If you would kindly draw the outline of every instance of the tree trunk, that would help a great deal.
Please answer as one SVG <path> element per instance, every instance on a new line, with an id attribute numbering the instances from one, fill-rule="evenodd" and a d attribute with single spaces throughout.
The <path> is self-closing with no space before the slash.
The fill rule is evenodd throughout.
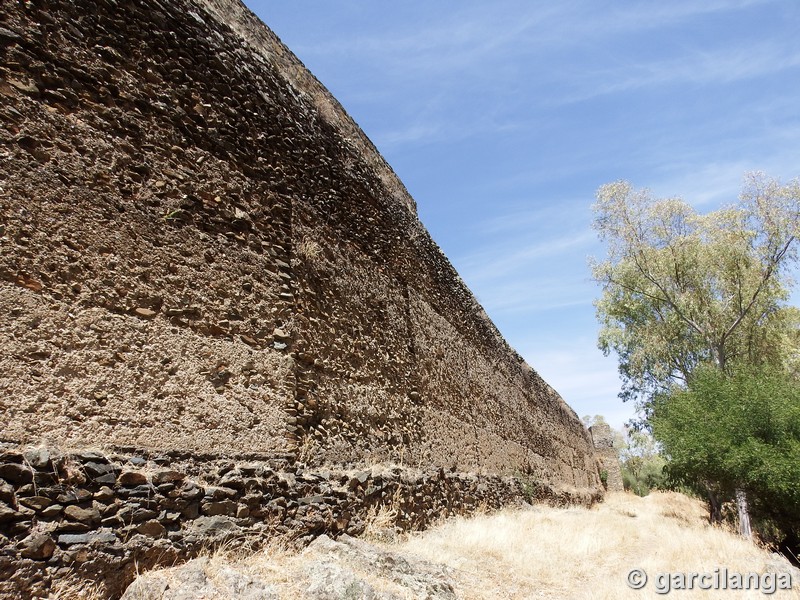
<path id="1" fill-rule="evenodd" d="M 722 373 L 725 373 L 727 360 L 724 344 L 720 344 L 713 353 L 716 362 L 719 369 Z"/>
<path id="2" fill-rule="evenodd" d="M 735 491 L 738 516 L 739 518 L 739 531 L 742 536 L 749 540 L 752 540 L 752 533 L 749 514 L 747 498 L 744 490 L 737 488 Z"/>
<path id="3" fill-rule="evenodd" d="M 714 491 L 708 488 L 709 512 L 709 522 L 712 524 L 718 524 L 722 522 L 721 507 L 721 503 L 718 497 Z"/>

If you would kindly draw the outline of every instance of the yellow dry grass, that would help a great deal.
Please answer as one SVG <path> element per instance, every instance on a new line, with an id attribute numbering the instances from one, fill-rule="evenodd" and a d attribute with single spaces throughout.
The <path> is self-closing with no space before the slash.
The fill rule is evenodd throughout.
<path id="1" fill-rule="evenodd" d="M 415 562 L 421 560 L 447 567 L 457 598 L 467 600 L 531 600 L 535 599 L 638 600 L 666 597 L 733 600 L 755 598 L 800 599 L 800 574 L 794 573 L 794 590 L 766 594 L 759 590 L 697 590 L 672 589 L 668 595 L 656 579 L 663 573 L 713 573 L 722 569 L 743 574 L 787 571 L 786 561 L 724 529 L 708 526 L 705 506 L 699 501 L 677 493 L 654 493 L 644 498 L 622 493 L 607 495 L 604 502 L 590 509 L 538 506 L 448 520 L 427 531 L 398 537 L 383 535 L 394 523 L 391 509 L 372 511 L 366 538 L 376 551 L 385 551 Z M 333 558 L 316 551 L 297 552 L 277 545 L 252 555 L 228 547 L 212 554 L 203 569 L 212 582 L 232 568 L 271 585 L 282 599 L 308 598 L 306 574 L 322 561 Z M 341 563 L 378 592 L 409 600 L 420 597 L 396 582 L 347 561 Z M 641 568 L 649 577 L 644 589 L 634 590 L 626 584 L 629 571 Z"/>
<path id="2" fill-rule="evenodd" d="M 676 493 L 654 493 L 644 498 L 620 493 L 607 495 L 605 501 L 591 509 L 576 508 L 558 509 L 540 507 L 452 521 L 411 538 L 392 549 L 453 567 L 458 597 L 466 599 L 529 599 L 544 598 L 605 600 L 654 598 L 666 595 L 657 593 L 658 573 L 714 573 L 716 568 L 742 573 L 774 571 L 775 558 L 770 552 L 740 538 L 731 532 L 707 525 L 705 510 L 701 502 Z M 696 588 L 690 591 L 672 589 L 670 595 L 691 598 L 800 598 L 800 582 L 794 577 L 795 591 L 778 591 L 767 597 L 760 591 L 703 591 Z M 627 585 L 628 572 L 637 568 L 645 571 L 650 579 L 644 589 L 634 590 Z M 662 592 L 668 583 L 661 579 Z"/>

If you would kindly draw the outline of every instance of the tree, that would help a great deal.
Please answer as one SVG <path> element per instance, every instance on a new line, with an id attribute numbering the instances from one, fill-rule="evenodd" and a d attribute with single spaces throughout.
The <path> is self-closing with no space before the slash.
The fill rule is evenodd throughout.
<path id="1" fill-rule="evenodd" d="M 671 481 L 710 491 L 712 515 L 719 518 L 719 497 L 730 496 L 740 489 L 753 499 L 755 514 L 779 525 L 786 534 L 797 539 L 800 534 L 800 384 L 783 370 L 743 368 L 728 376 L 715 368 L 703 367 L 695 372 L 688 386 L 656 400 L 651 420 L 654 436 L 658 439 L 669 458 L 667 469 Z"/>
<path id="2" fill-rule="evenodd" d="M 640 496 L 646 496 L 652 489 L 664 487 L 664 469 L 666 462 L 654 437 L 646 431 L 639 431 L 628 428 L 622 438 L 619 453 L 624 488 Z"/>
<path id="3" fill-rule="evenodd" d="M 760 174 L 748 175 L 739 203 L 701 216 L 682 199 L 653 199 L 647 190 L 637 191 L 624 180 L 601 187 L 596 197 L 594 227 L 608 248 L 608 259 L 592 264 L 593 277 L 604 288 L 596 306 L 601 326 L 599 345 L 605 354 L 617 352 L 623 384 L 621 398 L 638 400 L 646 422 L 655 395 L 667 392 L 675 383 L 686 385 L 699 364 L 711 363 L 724 372 L 733 363 L 758 364 L 783 360 L 788 333 L 786 309 L 781 305 L 788 297 L 788 270 L 797 259 L 796 239 L 800 223 L 800 182 L 794 180 L 785 186 Z"/>
<path id="4" fill-rule="evenodd" d="M 796 180 L 784 185 L 761 174 L 748 175 L 739 203 L 701 216 L 682 199 L 653 199 L 647 190 L 637 191 L 627 182 L 618 182 L 601 187 L 596 198 L 594 227 L 608 247 L 608 259 L 593 263 L 593 276 L 604 288 L 596 307 L 601 326 L 599 345 L 605 354 L 616 351 L 623 383 L 622 399 L 637 399 L 646 425 L 650 423 L 656 399 L 672 399 L 676 390 L 690 386 L 699 367 L 713 368 L 722 376 L 742 366 L 774 365 L 796 361 L 796 350 L 789 350 L 797 335 L 796 314 L 783 305 L 788 297 L 789 269 L 797 260 L 796 238 L 800 232 L 800 183 Z M 711 506 L 714 511 L 714 486 L 723 484 L 722 475 L 710 461 L 700 465 L 705 472 Z M 744 490 L 736 488 L 740 504 L 740 523 L 748 522 Z M 735 397 L 727 397 L 733 403 L 727 408 L 736 410 Z"/>
<path id="5" fill-rule="evenodd" d="M 600 424 L 607 424 L 604 415 L 587 415 L 582 416 L 582 420 L 586 428 L 590 428 L 595 425 Z"/>

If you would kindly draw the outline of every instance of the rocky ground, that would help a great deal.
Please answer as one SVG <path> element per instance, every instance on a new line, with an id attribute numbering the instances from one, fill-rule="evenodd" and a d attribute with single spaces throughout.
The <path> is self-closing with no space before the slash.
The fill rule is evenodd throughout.
<path id="1" fill-rule="evenodd" d="M 225 559 L 200 558 L 176 569 L 161 571 L 140 578 L 126 590 L 123 600 L 187 600 L 200 598 L 217 599 L 267 600 L 283 598 L 363 598 L 367 599 L 422 598 L 456 599 L 452 568 L 407 556 L 349 536 L 343 536 L 335 541 L 324 535 L 316 540 L 301 554 L 289 559 L 283 558 L 271 564 L 269 554 L 259 557 L 259 574 L 245 567 L 226 564 Z"/>

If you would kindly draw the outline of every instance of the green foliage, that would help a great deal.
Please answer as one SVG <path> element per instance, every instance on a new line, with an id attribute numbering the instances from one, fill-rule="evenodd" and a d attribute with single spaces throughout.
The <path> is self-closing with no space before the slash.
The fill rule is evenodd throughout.
<path id="1" fill-rule="evenodd" d="M 636 191 L 626 181 L 607 185 L 598 190 L 594 226 L 609 249 L 606 261 L 593 263 L 593 276 L 604 288 L 596 307 L 601 326 L 598 345 L 606 353 L 617 352 L 623 382 L 622 399 L 637 399 L 645 427 L 650 425 L 669 459 L 667 471 L 673 484 L 682 483 L 707 492 L 713 519 L 719 518 L 721 501 L 742 490 L 750 498 L 753 515 L 800 542 L 800 448 L 797 374 L 800 370 L 800 320 L 798 310 L 785 306 L 790 283 L 789 270 L 797 261 L 797 239 L 800 234 L 800 180 L 783 185 L 760 174 L 749 175 L 738 204 L 702 215 L 680 199 L 653 199 L 647 191 Z M 624 463 L 623 476 L 632 487 L 643 477 L 635 458 Z M 745 501 L 738 504 L 740 523 L 747 524 L 748 510 Z"/>
<path id="2" fill-rule="evenodd" d="M 731 496 L 736 488 L 745 489 L 751 499 L 751 509 L 755 516 L 778 525 L 787 533 L 800 530 L 800 384 L 783 370 L 743 368 L 730 375 L 725 375 L 717 369 L 706 367 L 695 372 L 687 388 L 662 396 L 656 401 L 651 421 L 654 435 L 669 458 L 667 471 L 672 481 L 696 487 L 713 487 L 722 497 Z"/>
<path id="3" fill-rule="evenodd" d="M 639 496 L 647 496 L 653 489 L 666 489 L 669 487 L 664 476 L 663 469 L 665 462 L 662 458 L 644 464 L 640 469 L 633 470 L 622 464 L 621 471 L 624 489 L 633 493 Z"/>
<path id="4" fill-rule="evenodd" d="M 796 239 L 800 225 L 800 182 L 794 181 L 784 186 L 759 174 L 750 176 L 738 204 L 702 216 L 680 199 L 655 199 L 624 181 L 607 185 L 598 190 L 594 226 L 608 250 L 607 260 L 592 263 L 593 276 L 604 290 L 596 305 L 601 328 L 598 345 L 606 353 L 617 352 L 623 383 L 622 399 L 637 399 L 647 418 L 655 395 L 669 392 L 673 384 L 685 385 L 698 365 L 711 363 L 724 371 L 734 364 L 778 363 L 784 360 L 793 320 L 795 333 L 797 320 L 787 317 L 783 303 L 788 297 L 786 271 L 797 258 Z"/>
<path id="5" fill-rule="evenodd" d="M 640 496 L 646 496 L 652 489 L 662 489 L 667 487 L 664 469 L 666 462 L 657 444 L 651 435 L 644 431 L 635 431 L 629 430 L 619 450 L 620 463 L 624 489 Z"/>
<path id="6" fill-rule="evenodd" d="M 525 499 L 528 503 L 533 504 L 538 501 L 540 493 L 541 484 L 532 476 L 528 474 L 519 473 L 515 473 L 515 477 L 519 482 L 521 486 L 523 495 Z"/>

